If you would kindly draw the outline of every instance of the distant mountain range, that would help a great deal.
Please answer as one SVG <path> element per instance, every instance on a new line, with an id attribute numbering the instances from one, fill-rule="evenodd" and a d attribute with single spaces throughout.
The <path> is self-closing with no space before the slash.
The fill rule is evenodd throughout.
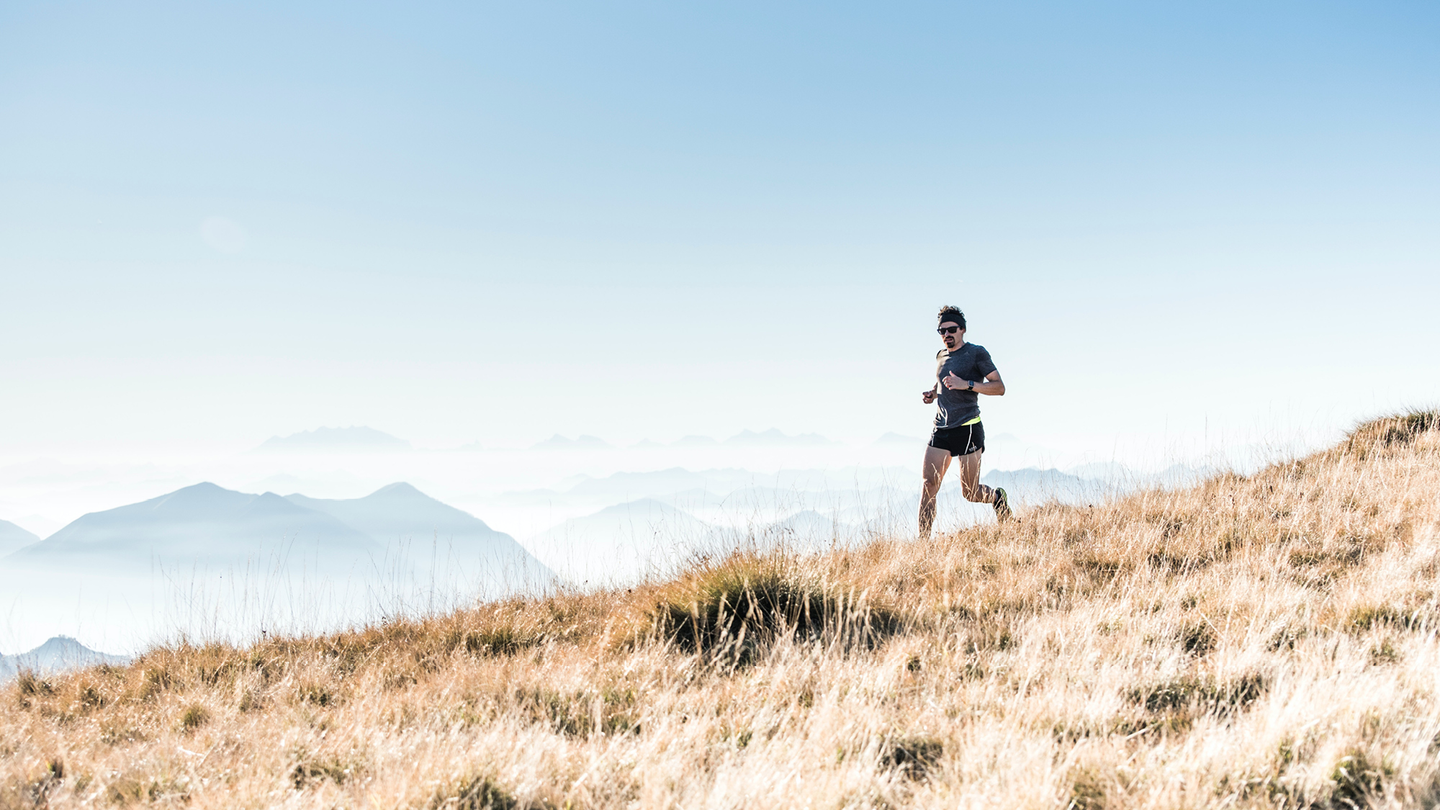
<path id="1" fill-rule="evenodd" d="M 1024 468 L 1017 470 L 1000 470 L 990 471 L 982 475 L 981 481 L 989 486 L 1005 488 L 1009 497 L 1017 504 L 1031 505 L 1051 501 L 1063 503 L 1095 503 L 1116 492 L 1117 485 L 1106 481 L 1082 477 L 1053 469 Z"/>
<path id="2" fill-rule="evenodd" d="M 316 499 L 297 494 L 286 496 L 289 501 L 361 530 L 390 549 L 408 545 L 408 554 L 421 558 L 441 559 L 447 567 L 459 566 L 464 576 L 489 578 L 492 592 L 504 589 L 504 585 L 522 583 L 529 588 L 549 588 L 555 575 L 509 535 L 492 529 L 478 518 L 428 496 L 404 482 L 389 485 L 363 498 L 344 500 Z"/>
<path id="3" fill-rule="evenodd" d="M 41 673 L 55 672 L 100 664 L 122 664 L 130 661 L 127 657 L 107 654 L 91 650 L 72 638 L 64 636 L 55 636 L 40 646 L 27 652 L 13 655 L 0 655 L 0 683 L 4 683 L 26 670 Z"/>
<path id="4" fill-rule="evenodd" d="M 762 542 L 779 543 L 796 550 L 820 550 L 837 543 L 851 543 L 863 534 L 857 527 L 821 514 L 814 510 L 805 510 L 761 528 L 758 539 Z"/>
<path id="5" fill-rule="evenodd" d="M 354 426 L 346 428 L 332 428 L 324 427 L 283 437 L 272 437 L 257 448 L 256 452 L 330 453 L 373 452 L 404 452 L 412 449 L 409 442 L 371 428 L 362 426 Z"/>
<path id="6" fill-rule="evenodd" d="M 857 529 L 812 511 L 801 511 L 778 521 L 763 522 L 738 528 L 711 524 L 682 509 L 649 497 L 607 507 L 593 514 L 568 520 L 528 540 L 531 549 L 548 565 L 576 585 L 625 584 L 650 575 L 670 575 L 704 555 L 722 554 L 737 547 L 757 546 L 771 548 L 781 544 L 802 551 L 826 547 L 837 541 L 847 542 L 860 534 Z"/>
<path id="7" fill-rule="evenodd" d="M 17 525 L 0 519 L 0 557 L 8 554 L 25 546 L 40 541 L 39 537 Z"/>
<path id="8" fill-rule="evenodd" d="M 617 503 L 644 497 L 657 497 L 690 490 L 708 490 L 722 493 L 746 485 L 754 480 L 755 474 L 739 468 L 716 469 L 694 472 L 678 467 L 646 472 L 619 472 L 603 478 L 588 478 L 577 483 L 564 493 L 568 498 L 593 502 Z"/>
<path id="9" fill-rule="evenodd" d="M 736 492 L 764 490 L 774 494 L 772 501 L 792 500 L 796 491 L 824 491 L 853 487 L 854 481 L 849 475 L 823 470 L 784 470 L 773 473 L 760 473 L 740 468 L 716 468 L 694 471 L 678 467 L 667 469 L 643 472 L 618 472 L 602 478 L 576 476 L 568 488 L 515 491 L 502 493 L 493 499 L 494 504 L 508 506 L 566 505 L 591 508 L 650 498 L 670 502 L 679 497 L 688 504 L 719 505 Z"/>
<path id="10" fill-rule="evenodd" d="M 593 578 L 592 572 L 606 566 L 635 575 L 644 567 L 736 535 L 723 527 L 745 525 L 757 541 L 769 542 L 782 537 L 804 546 L 842 542 L 865 535 L 913 531 L 919 496 L 919 469 L 904 467 L 781 470 L 770 474 L 735 468 L 694 471 L 678 467 L 644 472 L 619 472 L 602 478 L 580 477 L 564 489 L 511 492 L 494 497 L 494 504 L 509 507 L 545 507 L 572 515 L 589 508 L 601 511 L 571 519 L 527 539 L 527 545 L 556 570 L 578 582 Z M 981 481 L 1007 490 L 1013 503 L 1029 506 L 1049 502 L 1076 504 L 1096 503 L 1142 486 L 1165 485 L 1188 474 L 1184 467 L 1146 475 L 1107 466 L 1084 469 L 1095 479 L 1051 468 L 986 471 Z M 988 519 L 988 507 L 965 502 L 956 477 L 952 474 L 940 494 L 941 514 L 962 522 Z"/>
<path id="11" fill-rule="evenodd" d="M 395 483 L 357 500 L 322 500 L 297 494 L 283 497 L 271 492 L 255 495 L 227 490 L 211 483 L 201 483 L 137 504 L 83 516 L 41 542 L 31 544 L 5 557 L 0 564 L 70 569 L 136 570 L 155 564 L 224 566 L 257 565 L 267 568 L 301 569 L 329 576 L 367 574 L 388 565 L 442 564 L 473 579 L 504 580 L 523 588 L 547 587 L 554 576 L 510 536 L 493 530 L 481 520 L 427 496 L 407 483 Z"/>
<path id="12" fill-rule="evenodd" d="M 628 581 L 648 573 L 671 571 L 698 546 L 702 546 L 711 536 L 711 526 L 687 513 L 654 499 L 643 499 L 607 507 L 594 514 L 569 520 L 529 539 L 529 547 L 553 569 L 576 584 Z"/>

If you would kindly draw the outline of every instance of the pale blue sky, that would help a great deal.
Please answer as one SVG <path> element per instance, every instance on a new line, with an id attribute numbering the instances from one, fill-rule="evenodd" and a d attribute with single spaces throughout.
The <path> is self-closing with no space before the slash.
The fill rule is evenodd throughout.
<path id="1" fill-rule="evenodd" d="M 237 446 L 322 425 L 366 424 L 427 445 L 524 444 L 560 431 L 627 441 L 773 427 L 863 441 L 890 430 L 920 436 L 930 415 L 916 397 L 932 372 L 938 304 L 960 304 L 1010 382 L 1011 395 L 986 407 L 991 430 L 1105 449 L 1116 436 L 1154 437 L 1343 423 L 1387 408 L 1436 402 L 1440 321 L 1440 8 L 1431 3 L 658 4 L 292 4 L 9 2 L 0 7 L 0 375 L 5 381 L 0 448 Z"/>

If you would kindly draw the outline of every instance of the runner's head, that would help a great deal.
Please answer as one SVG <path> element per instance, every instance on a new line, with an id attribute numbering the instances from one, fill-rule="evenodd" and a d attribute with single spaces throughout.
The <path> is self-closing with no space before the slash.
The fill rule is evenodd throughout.
<path id="1" fill-rule="evenodd" d="M 938 314 L 938 331 L 948 352 L 953 351 L 963 345 L 963 338 L 966 328 L 965 316 L 961 310 L 953 306 L 946 305 L 941 308 Z"/>

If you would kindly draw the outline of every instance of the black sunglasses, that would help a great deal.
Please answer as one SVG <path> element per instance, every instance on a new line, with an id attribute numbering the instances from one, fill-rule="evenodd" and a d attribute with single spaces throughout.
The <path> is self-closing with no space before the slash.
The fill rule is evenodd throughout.
<path id="1" fill-rule="evenodd" d="M 958 332 L 960 328 L 956 325 L 951 327 L 945 327 L 937 328 L 937 333 L 941 335 L 954 334 Z"/>

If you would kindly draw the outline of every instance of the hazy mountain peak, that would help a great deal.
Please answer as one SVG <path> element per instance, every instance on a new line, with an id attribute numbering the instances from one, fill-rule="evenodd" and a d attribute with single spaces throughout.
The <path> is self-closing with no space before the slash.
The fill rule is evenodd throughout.
<path id="1" fill-rule="evenodd" d="M 251 558 L 273 544 L 300 541 L 343 554 L 366 554 L 380 549 L 374 539 L 321 512 L 314 511 L 271 492 L 255 495 L 228 490 L 205 481 L 147 501 L 83 516 L 46 539 L 6 557 L 26 565 L 66 566 L 71 569 L 99 567 L 109 571 L 148 564 L 153 559 L 224 564 Z"/>
<path id="2" fill-rule="evenodd" d="M 406 451 L 412 449 L 409 442 L 366 426 L 353 426 L 346 428 L 335 428 L 323 427 L 283 437 L 271 437 L 256 450 L 263 452 L 389 452 Z"/>
<path id="3" fill-rule="evenodd" d="M 228 490 L 210 482 L 201 482 L 135 505 L 135 507 L 148 507 L 150 511 L 165 513 L 180 516 L 197 513 L 209 514 L 219 510 L 240 509 L 254 499 L 253 495 Z M 120 507 L 127 509 L 132 507 Z"/>
<path id="4" fill-rule="evenodd" d="M 92 650 L 69 636 L 55 636 L 30 651 L 14 655 L 0 655 L 0 682 L 13 678 L 22 670 L 32 670 L 40 672 L 52 672 L 104 663 L 121 664 L 130 660 L 123 656 L 111 655 Z"/>
<path id="5" fill-rule="evenodd" d="M 71 652 L 93 652 L 72 637 L 63 635 L 58 635 L 49 639 L 38 647 L 31 651 L 31 654 L 40 653 L 48 653 L 53 654 Z"/>
<path id="6" fill-rule="evenodd" d="M 402 498 L 406 499 L 421 498 L 433 500 L 411 484 L 407 482 L 395 482 L 382 487 L 364 498 L 367 499 L 393 499 Z"/>
<path id="7" fill-rule="evenodd" d="M 237 494 L 211 482 L 202 482 L 181 488 L 154 500 L 164 503 L 178 503 L 224 496 L 226 494 Z"/>

